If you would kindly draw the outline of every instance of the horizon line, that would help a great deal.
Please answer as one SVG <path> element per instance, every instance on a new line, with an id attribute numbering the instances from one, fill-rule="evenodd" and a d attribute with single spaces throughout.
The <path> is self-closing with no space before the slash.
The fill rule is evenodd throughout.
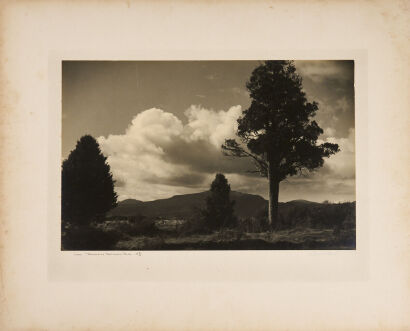
<path id="1" fill-rule="evenodd" d="M 151 200 L 142 200 L 134 198 L 126 198 L 118 201 L 118 203 L 128 200 L 133 200 L 143 202 L 151 202 L 161 200 L 166 200 L 177 196 L 192 195 L 208 192 L 211 190 L 205 190 L 207 191 L 203 191 L 192 193 L 180 194 L 176 194 L 166 198 L 162 198 Z M 356 200 L 333 201 L 325 199 L 325 200 L 318 202 L 320 201 L 314 201 L 301 198 L 297 198 L 295 199 L 284 201 L 277 201 L 280 203 L 286 203 L 296 201 L 303 201 L 315 203 L 325 203 L 326 200 L 329 204 L 342 203 L 347 203 L 356 202 Z M 237 191 L 235 190 L 231 190 L 231 192 L 233 192 L 250 195 L 257 196 L 263 199 L 268 202 L 269 200 L 258 194 Z"/>

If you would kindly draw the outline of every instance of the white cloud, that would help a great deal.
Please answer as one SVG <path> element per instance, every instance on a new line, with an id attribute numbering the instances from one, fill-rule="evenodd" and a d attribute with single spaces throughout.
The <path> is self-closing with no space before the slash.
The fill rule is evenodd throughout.
<path id="1" fill-rule="evenodd" d="M 225 111 L 221 110 L 217 112 L 200 107 L 200 106 L 193 105 L 185 111 L 185 114 L 188 119 L 188 123 L 185 128 L 186 139 L 194 141 L 197 140 L 207 140 L 217 148 L 219 148 L 226 138 L 234 138 L 237 125 L 236 119 L 241 115 L 242 111 L 241 106 L 234 106 Z"/>
<path id="2" fill-rule="evenodd" d="M 126 131 L 124 135 L 109 135 L 108 138 L 103 137 L 99 137 L 98 141 L 102 147 L 103 151 L 108 155 L 128 155 L 132 157 L 144 155 L 158 155 L 163 153 L 161 146 L 172 141 L 173 137 L 180 135 L 183 129 L 182 122 L 172 114 L 156 108 L 151 108 L 135 116 Z"/>
<path id="3" fill-rule="evenodd" d="M 235 106 L 226 111 L 221 110 L 217 112 L 197 106 L 192 106 L 184 112 L 189 122 L 185 126 L 175 115 L 156 108 L 145 110 L 134 117 L 124 134 L 118 135 L 110 135 L 106 138 L 102 136 L 97 139 L 101 147 L 102 152 L 107 156 L 114 177 L 120 185 L 115 188 L 121 199 L 131 197 L 143 200 L 147 200 L 168 197 L 175 194 L 199 191 L 188 186 L 200 185 L 206 176 L 197 172 L 188 165 L 181 162 L 170 162 L 167 152 L 180 147 L 175 145 L 183 141 L 189 145 L 202 144 L 220 154 L 220 147 L 225 138 L 234 137 L 236 121 L 241 112 L 241 106 Z"/>
<path id="4" fill-rule="evenodd" d="M 330 173 L 333 178 L 350 179 L 355 177 L 355 131 L 352 127 L 349 131 L 348 137 L 342 138 L 327 137 L 325 140 L 318 140 L 318 143 L 328 142 L 331 143 L 338 143 L 340 151 L 326 160 L 324 166 Z"/>

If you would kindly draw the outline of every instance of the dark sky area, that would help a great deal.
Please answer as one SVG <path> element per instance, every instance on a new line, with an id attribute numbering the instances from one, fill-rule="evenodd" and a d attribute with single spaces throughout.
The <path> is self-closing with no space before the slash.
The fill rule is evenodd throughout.
<path id="1" fill-rule="evenodd" d="M 131 61 L 64 61 L 62 65 L 62 158 L 66 158 L 82 135 L 90 134 L 97 138 L 117 181 L 116 190 L 120 199 L 133 198 L 146 201 L 180 194 L 198 192 L 208 189 L 216 172 L 223 172 L 227 176 L 233 190 L 267 196 L 267 180 L 245 172 L 253 166 L 248 160 L 229 159 L 221 154 L 220 147 L 225 138 L 234 137 L 236 118 L 250 105 L 250 99 L 245 87 L 246 82 L 259 61 Z M 319 140 L 339 143 L 342 151 L 326 160 L 323 168 L 303 177 L 292 177 L 281 183 L 279 201 L 286 201 L 295 199 L 340 201 L 355 200 L 354 121 L 354 61 L 295 61 L 297 70 L 303 79 L 303 86 L 309 100 L 319 102 L 319 110 L 315 119 L 325 131 Z"/>

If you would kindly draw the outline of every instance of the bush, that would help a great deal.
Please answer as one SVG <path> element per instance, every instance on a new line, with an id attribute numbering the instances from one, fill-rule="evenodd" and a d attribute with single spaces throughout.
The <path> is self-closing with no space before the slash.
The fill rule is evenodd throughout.
<path id="1" fill-rule="evenodd" d="M 213 232 L 210 230 L 204 217 L 200 215 L 196 215 L 196 218 L 195 216 L 188 219 L 184 223 L 179 226 L 177 231 L 179 236 L 187 236 L 193 234 L 205 234 Z"/>
<path id="2" fill-rule="evenodd" d="M 177 229 L 176 229 L 178 236 L 182 237 L 194 234 L 207 234 L 212 232 L 207 221 L 206 216 L 206 212 L 201 208 L 194 206 L 191 210 L 191 216 L 185 220 L 185 222 L 177 226 Z"/>
<path id="3" fill-rule="evenodd" d="M 121 224 L 120 227 L 121 232 L 132 236 L 145 235 L 150 236 L 158 234 L 158 230 L 153 219 L 133 217 L 130 217 L 127 222 Z"/>
<path id="4" fill-rule="evenodd" d="M 102 230 L 107 231 L 115 231 L 121 233 L 123 237 L 130 236 L 134 236 L 145 235 L 150 236 L 158 234 L 158 230 L 153 219 L 146 218 L 142 216 L 132 216 L 125 220 L 115 220 L 107 221 L 99 226 Z"/>
<path id="5" fill-rule="evenodd" d="M 279 207 L 278 220 L 278 229 L 283 230 L 299 227 L 304 228 L 327 229 L 348 229 L 355 228 L 355 203 L 329 203 L 325 204 L 320 204 L 293 206 L 290 208 L 286 208 L 286 204 Z"/>
<path id="6" fill-rule="evenodd" d="M 121 238 L 121 234 L 114 230 L 105 231 L 99 228 L 92 226 L 72 226 L 66 228 L 62 234 L 62 250 L 109 250 L 113 249 L 116 244 Z"/>
<path id="7" fill-rule="evenodd" d="M 263 217 L 259 218 L 251 217 L 249 218 L 239 219 L 236 227 L 239 231 L 253 233 L 259 233 L 269 231 L 270 227 L 269 226 L 268 219 Z"/>

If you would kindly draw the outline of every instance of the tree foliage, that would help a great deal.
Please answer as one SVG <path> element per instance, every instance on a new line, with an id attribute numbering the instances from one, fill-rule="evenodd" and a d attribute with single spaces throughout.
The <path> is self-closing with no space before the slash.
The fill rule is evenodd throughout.
<path id="1" fill-rule="evenodd" d="M 227 139 L 222 146 L 223 154 L 238 157 L 251 157 L 256 166 L 256 172 L 269 179 L 270 197 L 270 208 L 274 209 L 270 219 L 277 216 L 277 199 L 279 187 L 279 182 L 289 176 L 295 175 L 305 170 L 310 171 L 322 166 L 325 158 L 339 151 L 338 144 L 327 143 L 317 144 L 318 136 L 324 132 L 319 126 L 316 121 L 312 120 L 318 109 L 318 103 L 308 101 L 302 87 L 302 79 L 297 73 L 293 61 L 265 61 L 255 69 L 246 85 L 252 101 L 250 106 L 238 120 L 237 136 L 241 139 L 238 143 L 235 139 Z"/>
<path id="2" fill-rule="evenodd" d="M 71 224 L 82 225 L 88 225 L 92 220 L 97 220 L 117 204 L 117 195 L 114 191 L 114 181 L 110 171 L 110 167 L 106 161 L 107 159 L 102 153 L 96 140 L 91 135 L 84 135 L 77 143 L 76 147 L 70 154 L 67 159 L 63 161 L 62 168 L 62 220 Z"/>
<path id="3" fill-rule="evenodd" d="M 233 207 L 235 202 L 230 200 L 230 193 L 231 189 L 226 178 L 223 174 L 218 173 L 215 178 L 211 185 L 210 190 L 210 194 L 206 200 L 206 208 L 204 212 L 207 226 L 211 229 L 214 230 L 221 227 L 227 227 L 232 226 L 235 220 Z"/>
<path id="4" fill-rule="evenodd" d="M 222 147 L 226 154 L 241 157 L 252 157 L 261 175 L 267 177 L 268 161 L 276 163 L 278 180 L 282 180 L 289 176 L 295 175 L 304 169 L 312 170 L 323 165 L 323 157 L 328 157 L 338 151 L 338 145 L 330 143 L 316 144 L 318 137 L 324 132 L 313 119 L 318 109 L 318 104 L 314 102 L 308 102 L 302 88 L 302 79 L 296 72 L 293 61 L 265 61 L 265 63 L 259 66 L 254 70 L 250 79 L 246 85 L 252 99 L 251 105 L 238 120 L 238 127 L 237 134 L 246 149 L 234 139 L 227 139 Z"/>

